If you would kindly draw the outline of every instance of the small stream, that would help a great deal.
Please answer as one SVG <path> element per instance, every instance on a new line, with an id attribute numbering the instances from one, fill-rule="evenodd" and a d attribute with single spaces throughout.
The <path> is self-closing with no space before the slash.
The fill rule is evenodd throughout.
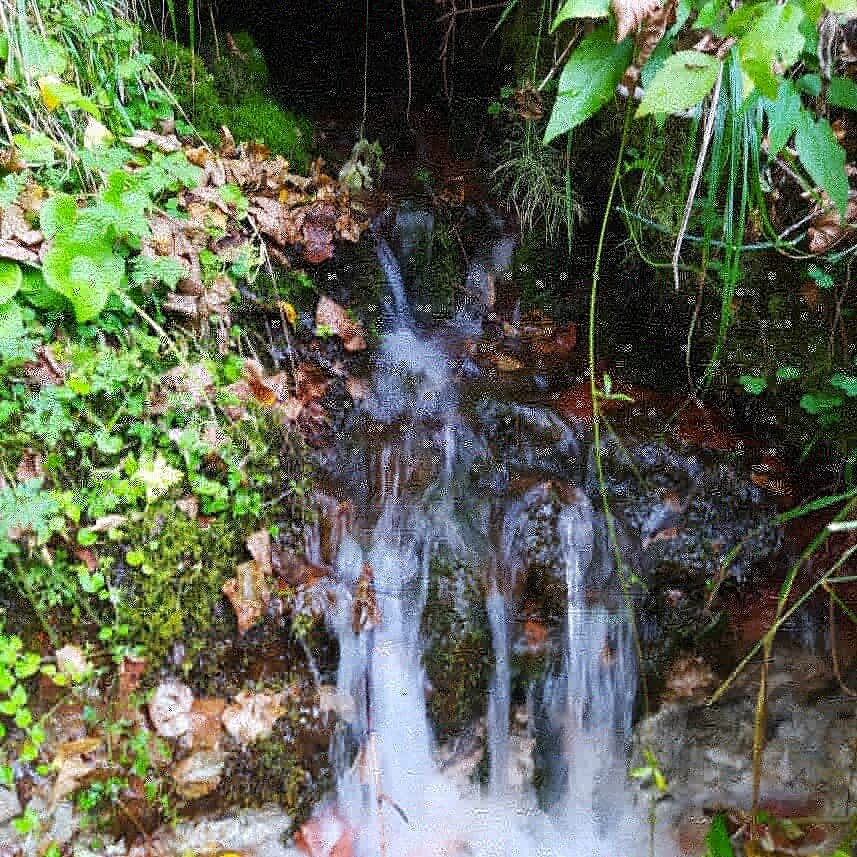
<path id="1" fill-rule="evenodd" d="M 499 229 L 469 266 L 461 304 L 448 323 L 430 331 L 416 326 L 402 270 L 421 234 L 433 227 L 429 213 L 400 214 L 389 240 L 377 235 L 377 257 L 387 279 L 384 338 L 373 364 L 372 389 L 341 441 L 335 478 L 340 496 L 354 504 L 354 522 L 337 544 L 337 587 L 328 618 L 341 646 L 336 692 L 354 700 L 352 721 L 337 732 L 331 754 L 337 769 L 336 808 L 354 830 L 356 857 L 423 855 L 633 855 L 646 836 L 633 819 L 625 769 L 637 688 L 637 669 L 630 628 L 603 526 L 590 501 L 590 473 L 575 432 L 547 408 L 518 403 L 476 387 L 480 372 L 468 355 L 466 340 L 478 336 L 492 289 L 509 264 L 514 242 Z M 455 572 L 445 584 L 459 601 L 468 598 L 468 581 L 477 580 L 490 634 L 484 745 L 488 771 L 470 778 L 450 776 L 442 767 L 426 700 L 432 691 L 424 666 L 427 642 L 420 630 L 438 557 Z M 550 592 L 555 608 L 540 607 L 551 645 L 537 676 L 523 683 L 512 663 L 526 592 Z M 514 767 L 523 741 L 543 760 L 538 785 Z M 366 609 L 365 596 L 369 579 L 378 610 Z M 515 708 L 529 711 L 523 723 L 512 715 Z M 512 704 L 524 692 L 527 706 Z M 462 668 L 484 669 L 477 661 Z"/>

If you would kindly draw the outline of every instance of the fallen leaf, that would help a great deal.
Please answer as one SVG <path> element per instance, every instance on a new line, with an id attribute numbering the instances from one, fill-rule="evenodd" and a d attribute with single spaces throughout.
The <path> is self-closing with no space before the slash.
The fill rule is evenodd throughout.
<path id="1" fill-rule="evenodd" d="M 76 678 L 86 675 L 92 670 L 92 666 L 87 659 L 83 651 L 79 647 L 72 645 L 67 645 L 55 652 L 56 664 L 58 671 L 63 674 Z"/>
<path id="2" fill-rule="evenodd" d="M 317 327 L 326 327 L 341 338 L 346 351 L 352 352 L 365 350 L 367 346 L 362 325 L 358 322 L 351 319 L 344 307 L 326 296 L 321 296 L 316 309 L 315 323 Z"/>
<path id="3" fill-rule="evenodd" d="M 175 680 L 168 680 L 159 684 L 148 706 L 149 716 L 153 726 L 158 735 L 167 738 L 178 738 L 187 733 L 191 727 L 190 713 L 193 702 L 193 692 L 184 684 Z"/>
<path id="4" fill-rule="evenodd" d="M 285 696 L 284 692 L 274 693 L 267 692 L 253 693 L 243 691 L 236 696 L 233 703 L 225 707 L 222 717 L 223 725 L 231 737 L 243 747 L 247 746 L 260 739 L 270 735 L 275 722 L 287 712 L 283 704 Z"/>
<path id="5" fill-rule="evenodd" d="M 222 587 L 222 592 L 230 602 L 237 619 L 239 635 L 243 635 L 260 621 L 270 600 L 270 590 L 263 574 L 254 559 L 240 564 L 236 568 L 236 577 L 227 580 Z"/>
<path id="6" fill-rule="evenodd" d="M 25 375 L 31 384 L 39 387 L 63 384 L 71 364 L 58 361 L 49 345 L 38 345 L 32 348 L 37 360 L 24 363 L 23 370 Z"/>
<path id="7" fill-rule="evenodd" d="M 357 583 L 352 606 L 352 631 L 356 634 L 372 630 L 379 626 L 382 618 L 374 590 L 373 571 L 369 564 L 365 564 Z"/>
<path id="8" fill-rule="evenodd" d="M 807 232 L 809 251 L 815 254 L 824 253 L 844 240 L 857 240 L 857 192 L 852 191 L 849 195 L 845 219 L 841 221 L 839 212 L 836 208 L 829 205 L 819 209 L 817 216 L 812 220 Z"/>
<path id="9" fill-rule="evenodd" d="M 15 472 L 15 477 L 17 481 L 22 482 L 37 479 L 44 480 L 45 474 L 43 467 L 43 460 L 42 455 L 27 447 L 23 452 Z"/>
<path id="10" fill-rule="evenodd" d="M 176 790 L 180 796 L 187 800 L 195 800 L 205 796 L 216 790 L 221 781 L 225 767 L 226 754 L 221 750 L 204 750 L 194 753 L 177 764 L 172 771 L 172 777 Z"/>
<path id="11" fill-rule="evenodd" d="M 501 353 L 496 357 L 495 365 L 498 371 L 503 372 L 516 372 L 521 370 L 524 368 L 524 364 L 519 360 L 505 353 Z"/>
<path id="12" fill-rule="evenodd" d="M 194 520 L 198 517 L 199 505 L 198 499 L 194 496 L 190 495 L 182 498 L 176 501 L 176 507 L 191 520 Z"/>
<path id="13" fill-rule="evenodd" d="M 50 807 L 52 811 L 62 799 L 80 788 L 88 777 L 105 764 L 105 759 L 98 752 L 102 747 L 102 739 L 93 737 L 67 742 L 58 746 L 53 762 L 57 772 L 50 797 Z"/>
<path id="14" fill-rule="evenodd" d="M 112 514 L 99 517 L 89 529 L 93 533 L 101 533 L 121 527 L 127 520 L 127 516 L 116 514 Z"/>
<path id="15" fill-rule="evenodd" d="M 220 748 L 223 729 L 221 719 L 226 705 L 225 700 L 217 698 L 201 698 L 194 700 L 191 710 L 191 749 L 196 750 L 211 750 Z"/>

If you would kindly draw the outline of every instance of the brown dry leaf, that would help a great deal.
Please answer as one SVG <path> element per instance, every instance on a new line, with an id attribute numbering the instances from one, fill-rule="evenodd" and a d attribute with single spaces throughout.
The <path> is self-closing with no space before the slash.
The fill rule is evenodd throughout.
<path id="1" fill-rule="evenodd" d="M 49 805 L 52 810 L 65 797 L 77 790 L 89 776 L 105 764 L 101 754 L 97 752 L 102 748 L 102 739 L 93 737 L 67 742 L 58 746 L 54 760 L 54 765 L 57 769 L 57 775 L 54 782 Z"/>
<path id="2" fill-rule="evenodd" d="M 162 375 L 150 397 L 149 409 L 152 414 L 162 414 L 167 411 L 172 401 L 178 400 L 178 404 L 186 410 L 194 409 L 207 401 L 214 388 L 214 381 L 204 364 L 192 364 L 190 365 L 177 365 Z"/>
<path id="3" fill-rule="evenodd" d="M 40 261 L 39 253 L 33 250 L 19 242 L 14 240 L 0 239 L 0 258 L 6 259 L 32 265 L 38 265 Z"/>
<path id="4" fill-rule="evenodd" d="M 254 559 L 240 564 L 236 567 L 236 577 L 229 579 L 223 584 L 222 591 L 230 602 L 237 619 L 239 635 L 242 636 L 260 621 L 270 600 L 270 591 L 264 575 Z"/>
<path id="5" fill-rule="evenodd" d="M 845 239 L 852 240 L 857 239 L 857 192 L 850 191 L 845 220 L 841 221 L 839 210 L 835 207 L 825 206 L 811 223 L 807 231 L 809 251 L 816 254 L 825 252 Z"/>
<path id="6" fill-rule="evenodd" d="M 177 764 L 172 771 L 172 776 L 176 790 L 181 797 L 187 800 L 196 800 L 205 796 L 216 790 L 220 783 L 225 769 L 226 753 L 219 749 L 197 751 Z"/>
<path id="7" fill-rule="evenodd" d="M 277 392 L 264 376 L 264 369 L 258 361 L 252 360 L 246 360 L 242 368 L 242 375 L 250 390 L 252 397 L 260 404 L 266 407 L 271 407 L 277 402 Z"/>
<path id="8" fill-rule="evenodd" d="M 246 545 L 257 566 L 259 572 L 266 577 L 272 575 L 272 542 L 270 534 L 267 530 L 263 529 L 255 532 L 246 538 Z"/>
<path id="9" fill-rule="evenodd" d="M 41 454 L 27 448 L 23 452 L 15 472 L 15 479 L 20 482 L 37 479 L 44 479 L 45 475 L 43 467 L 43 459 Z"/>
<path id="10" fill-rule="evenodd" d="M 111 514 L 99 517 L 89 529 L 93 532 L 98 533 L 106 532 L 119 527 L 126 522 L 127 517 L 119 514 Z"/>
<path id="11" fill-rule="evenodd" d="M 677 0 L 665 0 L 662 5 L 647 17 L 636 38 L 634 61 L 623 76 L 622 83 L 629 93 L 633 92 L 640 75 L 640 71 L 657 47 L 667 29 L 675 23 L 676 17 Z"/>
<path id="12" fill-rule="evenodd" d="M 274 724 L 287 711 L 283 704 L 285 697 L 285 692 L 273 693 L 268 692 L 252 693 L 244 691 L 236 696 L 233 703 L 225 708 L 222 717 L 222 722 L 229 735 L 243 747 L 270 735 Z"/>
<path id="13" fill-rule="evenodd" d="M 355 634 L 359 634 L 365 631 L 370 631 L 379 626 L 382 618 L 374 590 L 373 571 L 369 564 L 365 564 L 355 590 L 352 608 L 352 629 Z"/>
<path id="14" fill-rule="evenodd" d="M 531 85 L 527 85 L 516 91 L 513 96 L 516 112 L 522 119 L 535 121 L 541 119 L 544 114 L 544 107 L 541 94 L 535 89 Z"/>
<path id="15" fill-rule="evenodd" d="M 349 376 L 345 381 L 346 390 L 355 402 L 361 401 L 367 397 L 371 390 L 371 386 L 368 380 Z"/>
<path id="16" fill-rule="evenodd" d="M 619 43 L 638 30 L 646 19 L 660 9 L 661 5 L 660 0 L 611 0 L 610 5 L 616 19 L 616 42 Z"/>
<path id="17" fill-rule="evenodd" d="M 139 688 L 148 663 L 147 659 L 130 656 L 125 656 L 119 668 L 118 683 L 118 698 L 121 705 L 127 707 L 130 702 L 130 696 L 136 692 Z"/>
<path id="18" fill-rule="evenodd" d="M 296 395 L 302 405 L 322 398 L 325 394 L 329 385 L 330 381 L 326 373 L 319 367 L 313 364 L 304 362 L 297 367 L 295 372 L 296 388 Z"/>
<path id="19" fill-rule="evenodd" d="M 711 32 L 706 32 L 693 47 L 693 50 L 712 55 L 722 60 L 726 57 L 731 48 L 737 41 L 736 37 L 721 38 L 715 37 Z"/>
<path id="20" fill-rule="evenodd" d="M 502 353 L 496 357 L 495 365 L 498 371 L 503 372 L 516 372 L 521 370 L 524 368 L 524 364 L 520 360 L 508 354 Z"/>
<path id="21" fill-rule="evenodd" d="M 220 747 L 223 732 L 221 720 L 225 707 L 225 700 L 217 698 L 202 698 L 194 700 L 191 712 L 191 749 L 196 750 L 214 750 Z"/>
<path id="22" fill-rule="evenodd" d="M 306 261 L 312 264 L 318 264 L 328 260 L 334 256 L 333 231 L 326 227 L 309 224 L 304 226 L 302 230 L 303 256 Z"/>
<path id="23" fill-rule="evenodd" d="M 144 148 L 150 144 L 154 145 L 159 151 L 166 154 L 180 151 L 182 148 L 182 144 L 174 134 L 167 135 L 161 134 L 145 129 L 135 130 L 134 135 L 123 139 L 123 141 L 132 148 L 139 149 Z"/>
<path id="24" fill-rule="evenodd" d="M 63 384 L 71 364 L 59 362 L 49 345 L 37 345 L 32 349 L 37 359 L 23 364 L 23 371 L 30 383 L 39 387 Z"/>
<path id="25" fill-rule="evenodd" d="M 325 326 L 341 338 L 346 351 L 351 352 L 366 350 L 366 343 L 363 328 L 361 322 L 354 321 L 349 317 L 344 307 L 326 296 L 322 296 L 317 306 L 315 320 L 316 326 Z"/>
<path id="26" fill-rule="evenodd" d="M 92 670 L 92 666 L 87 659 L 82 649 L 77 646 L 71 645 L 67 645 L 55 652 L 57 670 L 63 674 L 74 677 L 78 677 L 86 675 Z"/>

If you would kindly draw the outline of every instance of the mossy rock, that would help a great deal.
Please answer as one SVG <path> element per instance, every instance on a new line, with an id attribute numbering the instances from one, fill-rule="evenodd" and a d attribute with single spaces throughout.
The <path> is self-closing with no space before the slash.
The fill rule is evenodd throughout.
<path id="1" fill-rule="evenodd" d="M 460 732 L 464 727 L 484 714 L 487 701 L 487 689 L 494 666 L 486 608 L 477 570 L 465 566 L 456 559 L 440 555 L 434 558 L 431 563 L 428 595 L 422 618 L 422 632 L 425 643 L 423 662 L 432 689 L 428 699 L 428 712 L 441 741 Z"/>
<path id="2" fill-rule="evenodd" d="M 200 56 L 189 49 L 148 30 L 143 35 L 143 47 L 153 58 L 152 67 L 172 90 L 179 104 L 203 139 L 212 144 L 219 142 L 221 126 L 228 127 L 237 141 L 260 141 L 274 153 L 288 159 L 293 170 L 303 173 L 309 169 L 313 132 L 310 122 L 284 109 L 272 99 L 267 91 L 268 72 L 261 53 L 247 34 L 239 34 L 235 40 L 240 55 L 226 52 L 206 63 Z"/>
<path id="3" fill-rule="evenodd" d="M 235 623 L 224 602 L 220 587 L 232 575 L 244 551 L 242 530 L 231 522 L 215 520 L 205 527 L 165 504 L 149 510 L 137 527 L 128 529 L 129 544 L 141 548 L 146 560 L 141 566 L 131 567 L 120 558 L 117 568 L 117 580 L 123 592 L 117 606 L 120 621 L 129 625 L 129 641 L 143 648 L 152 663 L 160 662 L 174 643 L 181 642 L 189 655 L 202 649 L 214 625 L 221 624 L 225 630 Z"/>

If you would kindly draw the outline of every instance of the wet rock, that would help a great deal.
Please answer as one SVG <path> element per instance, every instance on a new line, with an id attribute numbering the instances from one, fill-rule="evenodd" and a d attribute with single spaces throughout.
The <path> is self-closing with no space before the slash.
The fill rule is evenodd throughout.
<path id="1" fill-rule="evenodd" d="M 613 506 L 631 531 L 636 533 L 641 545 L 641 569 L 649 579 L 672 585 L 692 583 L 703 587 L 707 581 L 720 578 L 722 564 L 740 542 L 742 547 L 729 565 L 727 574 L 740 580 L 748 574 L 753 563 L 769 554 L 780 544 L 780 534 L 773 521 L 778 509 L 751 480 L 749 468 L 739 459 L 700 450 L 674 449 L 663 443 L 650 442 L 624 449 L 612 444 L 605 447 L 608 475 L 608 488 Z"/>
<path id="2" fill-rule="evenodd" d="M 311 857 L 352 857 L 354 834 L 346 820 L 331 807 L 323 810 L 304 824 L 294 836 L 294 841 L 301 853 Z"/>
<path id="3" fill-rule="evenodd" d="M 194 753 L 176 765 L 172 771 L 172 775 L 175 787 L 180 796 L 188 800 L 194 800 L 211 793 L 219 786 L 223 774 L 225 762 L 225 753 L 221 750 L 203 750 Z"/>
<path id="4" fill-rule="evenodd" d="M 251 853 L 256 857 L 283 857 L 282 839 L 292 823 L 290 816 L 277 807 L 266 807 L 227 815 L 216 819 L 206 818 L 184 822 L 161 832 L 160 841 L 167 854 L 205 854 L 221 852 L 225 849 Z"/>
<path id="5" fill-rule="evenodd" d="M 162 682 L 158 687 L 148 706 L 149 716 L 157 734 L 165 738 L 177 738 L 187 733 L 191 727 L 191 721 L 190 714 L 193 702 L 193 693 L 187 686 L 180 682 L 173 680 Z"/>
<path id="6" fill-rule="evenodd" d="M 658 820 L 671 827 L 683 818 L 701 815 L 704 811 L 725 807 L 747 808 L 751 804 L 753 736 L 758 670 L 751 668 L 722 700 L 712 707 L 695 701 L 671 702 L 640 723 L 636 731 L 633 766 L 641 762 L 644 748 L 651 749 L 666 779 L 669 793 L 657 802 Z M 857 715 L 853 700 L 839 693 L 819 693 L 817 683 L 805 681 L 813 675 L 815 660 L 789 648 L 773 657 L 761 786 L 763 800 L 771 802 L 819 800 L 817 815 L 838 816 L 848 814 L 848 801 L 857 784 L 853 755 L 857 739 Z M 640 797 L 647 802 L 647 791 Z"/>

